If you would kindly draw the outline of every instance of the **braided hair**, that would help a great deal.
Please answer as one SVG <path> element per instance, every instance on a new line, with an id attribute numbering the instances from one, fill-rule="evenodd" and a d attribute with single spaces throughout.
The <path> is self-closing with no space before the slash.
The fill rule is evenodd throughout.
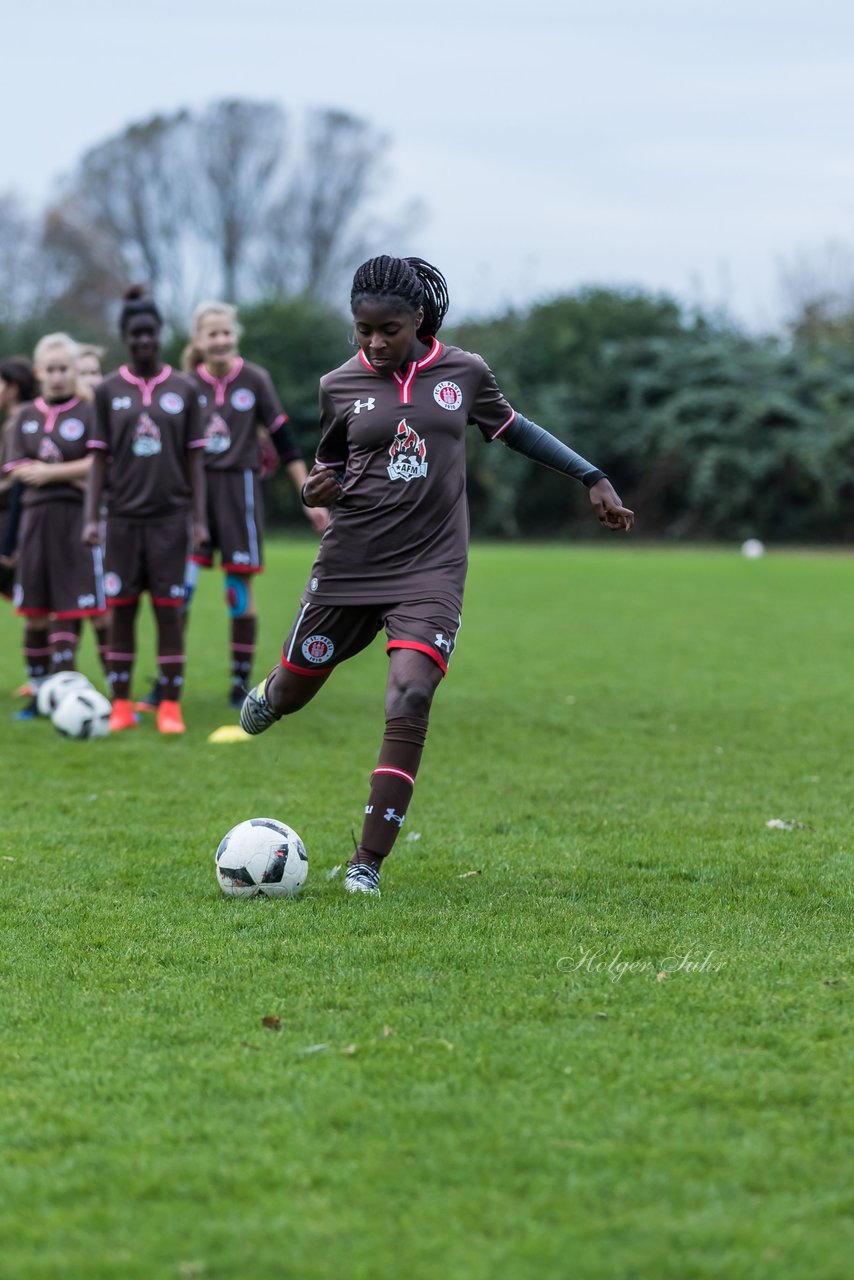
<path id="1" fill-rule="evenodd" d="M 365 298 L 386 298 L 395 300 L 414 314 L 420 306 L 424 312 L 424 318 L 417 330 L 417 337 L 421 339 L 435 336 L 440 328 L 449 307 L 449 298 L 445 276 L 435 267 L 417 257 L 399 258 L 383 255 L 371 259 L 361 265 L 354 275 L 350 301 L 352 310 Z"/>
<path id="2" fill-rule="evenodd" d="M 129 287 L 125 292 L 119 323 L 120 334 L 124 335 L 128 321 L 137 315 L 151 315 L 160 327 L 163 322 L 162 316 L 153 298 L 148 294 L 145 285 L 137 284 Z"/>

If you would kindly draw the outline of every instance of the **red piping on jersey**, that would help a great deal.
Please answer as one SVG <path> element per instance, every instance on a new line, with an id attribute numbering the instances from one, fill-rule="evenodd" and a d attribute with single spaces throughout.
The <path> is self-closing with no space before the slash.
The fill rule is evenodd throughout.
<path id="1" fill-rule="evenodd" d="M 424 653 L 435 661 L 442 671 L 443 675 L 447 674 L 447 664 L 435 649 L 430 646 L 418 642 L 402 640 L 392 640 L 387 643 L 386 648 L 387 653 L 394 649 L 406 649 L 413 650 Z"/>
<path id="2" fill-rule="evenodd" d="M 393 378 L 401 388 L 399 404 L 411 404 L 411 387 L 418 373 L 436 361 L 443 351 L 443 346 L 434 336 L 431 340 L 432 345 L 427 354 L 419 360 L 409 364 L 405 375 L 401 375 L 399 371 L 393 371 Z M 365 355 L 360 348 L 359 357 L 364 366 L 377 376 L 381 376 Z"/>
<path id="3" fill-rule="evenodd" d="M 169 607 L 184 607 L 185 601 L 183 597 L 179 599 L 156 597 L 152 595 L 151 600 L 152 604 Z"/>
<path id="4" fill-rule="evenodd" d="M 123 606 L 138 602 L 140 597 L 139 594 L 128 597 L 114 597 L 109 595 L 108 592 L 107 596 L 109 603 L 108 607 Z"/>
<path id="5" fill-rule="evenodd" d="M 15 611 L 18 616 L 31 617 L 49 617 L 52 611 L 48 609 L 37 608 L 19 607 Z"/>
<path id="6" fill-rule="evenodd" d="M 51 434 L 57 419 L 60 414 L 74 407 L 81 402 L 79 397 L 73 397 L 67 401 L 60 404 L 50 405 L 40 396 L 35 399 L 34 404 L 36 408 L 45 415 L 44 434 Z"/>
<path id="7" fill-rule="evenodd" d="M 490 438 L 490 442 L 495 440 L 500 437 L 503 432 L 512 424 L 516 417 L 516 411 L 512 410 L 510 415 L 508 418 L 497 430 Z"/>
<path id="8" fill-rule="evenodd" d="M 229 562 L 222 562 L 220 567 L 223 572 L 245 576 L 264 572 L 264 567 L 260 565 L 250 566 L 243 564 L 233 564 Z"/>
<path id="9" fill-rule="evenodd" d="M 280 427 L 289 421 L 287 414 L 283 412 L 278 416 L 274 420 L 267 429 L 271 434 L 280 429 Z"/>
<path id="10" fill-rule="evenodd" d="M 302 676 L 317 677 L 329 674 L 334 669 L 334 665 L 319 669 L 307 669 L 297 666 L 286 659 L 283 652 L 280 662 L 282 666 L 291 671 Z"/>
<path id="11" fill-rule="evenodd" d="M 66 620 L 90 617 L 102 616 L 108 612 L 107 606 L 99 608 L 94 608 L 56 612 L 53 616 L 58 620 Z M 71 633 L 65 638 L 77 640 L 78 638 L 75 633 Z"/>
<path id="12" fill-rule="evenodd" d="M 133 374 L 128 365 L 120 366 L 119 375 L 126 381 L 140 388 L 142 396 L 142 404 L 146 407 L 151 406 L 155 387 L 169 378 L 172 373 L 172 367 L 168 364 L 163 366 L 159 374 L 151 379 L 145 379 Z"/>
<path id="13" fill-rule="evenodd" d="M 209 384 L 215 388 L 215 405 L 219 407 L 224 406 L 227 386 L 239 375 L 245 363 L 242 357 L 238 357 L 229 373 L 222 378 L 218 378 L 209 372 L 204 363 L 199 364 L 196 369 L 197 375 Z"/>

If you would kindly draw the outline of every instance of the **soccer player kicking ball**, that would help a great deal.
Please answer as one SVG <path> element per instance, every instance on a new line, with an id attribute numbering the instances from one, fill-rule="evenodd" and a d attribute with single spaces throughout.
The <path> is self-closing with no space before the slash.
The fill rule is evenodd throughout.
<path id="1" fill-rule="evenodd" d="M 378 895 L 380 870 L 403 824 L 425 743 L 432 697 L 450 662 L 460 624 L 468 545 L 465 458 L 466 426 L 475 423 L 487 442 L 496 440 L 545 466 L 582 481 L 603 527 L 629 532 L 634 512 L 624 507 L 607 477 L 555 437 L 521 416 L 507 403 L 482 357 L 442 344 L 436 336 L 448 309 L 447 286 L 441 271 L 419 259 L 381 256 L 362 264 L 354 278 L 350 300 L 359 352 L 320 382 L 321 434 L 316 461 L 303 488 L 303 503 L 334 510 L 278 666 L 245 698 L 239 722 L 247 733 L 256 734 L 308 704 L 338 664 L 363 650 L 384 627 L 390 664 L 385 699 L 385 732 L 372 779 L 360 842 L 346 870 L 345 890 Z"/>

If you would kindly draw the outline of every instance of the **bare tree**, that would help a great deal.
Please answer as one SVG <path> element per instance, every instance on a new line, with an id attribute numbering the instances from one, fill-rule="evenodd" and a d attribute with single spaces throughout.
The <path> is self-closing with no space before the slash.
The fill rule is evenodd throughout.
<path id="1" fill-rule="evenodd" d="M 42 308 L 60 318 L 76 332 L 101 332 L 110 327 L 122 288 L 126 281 L 126 267 L 113 237 L 94 224 L 74 199 L 66 198 L 49 207 L 43 219 L 39 249 L 39 275 L 43 282 Z"/>
<path id="2" fill-rule="evenodd" d="M 253 245 L 264 233 L 265 222 L 278 178 L 280 186 L 286 154 L 287 134 L 285 114 L 277 104 L 230 100 L 213 103 L 199 118 L 196 124 L 203 181 L 198 199 L 194 203 L 195 217 L 216 247 L 220 264 L 223 294 L 228 300 L 237 301 L 244 283 L 245 267 Z"/>
<path id="3" fill-rule="evenodd" d="M 120 255 L 128 278 L 146 278 L 156 289 L 166 311 L 176 313 L 183 309 L 194 191 L 192 131 L 189 112 L 182 111 L 171 116 L 155 116 L 145 122 L 129 126 L 122 133 L 85 153 L 65 192 L 88 217 L 95 234 L 112 244 Z"/>
<path id="4" fill-rule="evenodd" d="M 27 213 L 18 197 L 12 191 L 0 195 L 0 324 L 14 326 L 26 321 L 32 314 L 38 303 L 40 278 L 36 262 L 37 225 Z"/>
<path id="5" fill-rule="evenodd" d="M 270 210 L 270 231 L 262 261 L 264 284 L 285 293 L 301 293 L 324 301 L 336 298 L 343 277 L 367 255 L 371 245 L 400 235 L 401 225 L 381 224 L 384 215 L 374 215 L 370 202 L 384 179 L 387 139 L 362 119 L 337 110 L 315 110 L 308 115 L 301 157 L 293 172 L 286 193 Z M 413 207 L 404 214 L 407 221 L 417 216 Z"/>
<path id="6" fill-rule="evenodd" d="M 790 327 L 795 334 L 817 336 L 820 332 L 841 327 L 850 328 L 854 313 L 854 249 L 838 241 L 830 241 L 819 250 L 801 252 L 780 264 L 780 286 L 784 301 L 785 313 Z"/>

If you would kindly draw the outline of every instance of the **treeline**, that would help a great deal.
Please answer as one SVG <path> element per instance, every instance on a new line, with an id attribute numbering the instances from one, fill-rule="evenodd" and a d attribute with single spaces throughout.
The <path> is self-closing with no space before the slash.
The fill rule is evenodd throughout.
<path id="1" fill-rule="evenodd" d="M 48 207 L 32 215 L 11 192 L 0 196 L 0 356 L 31 352 L 40 335 L 62 327 L 81 340 L 104 343 L 111 363 L 122 355 L 114 331 L 121 292 L 133 280 L 147 281 L 171 322 L 170 356 L 178 358 L 191 308 L 202 297 L 222 297 L 241 303 L 244 356 L 269 367 L 309 460 L 317 440 L 317 383 L 320 375 L 348 357 L 349 320 L 343 309 L 354 266 L 372 253 L 417 251 L 417 237 L 406 233 L 416 211 L 390 209 L 383 195 L 385 140 L 368 122 L 338 111 L 317 110 L 295 120 L 277 104 L 226 100 L 136 123 L 89 150 L 59 182 Z M 448 331 L 441 336 L 486 357 L 511 403 L 611 473 L 624 500 L 637 508 L 639 534 L 667 539 L 847 541 L 854 535 L 854 297 L 823 289 L 807 264 L 795 281 L 800 315 L 785 338 L 752 337 L 723 318 L 687 310 L 670 297 L 625 290 L 588 289 Z M 595 533 L 580 489 L 498 446 L 486 447 L 472 431 L 469 458 L 471 524 L 476 535 L 502 537 L 590 536 Z M 280 475 L 267 485 L 270 521 L 300 523 L 290 488 Z"/>
<path id="2" fill-rule="evenodd" d="M 591 288 L 521 311 L 443 331 L 444 339 L 484 355 L 512 404 L 602 466 L 614 478 L 624 499 L 637 508 L 641 535 L 666 539 L 739 541 L 750 536 L 786 542 L 848 542 L 854 536 L 854 351 L 844 327 L 812 330 L 785 340 L 749 336 L 721 319 L 686 313 L 674 299 L 638 293 Z M 309 459 L 317 442 L 317 383 L 321 374 L 350 356 L 348 318 L 323 304 L 293 298 L 244 308 L 244 353 L 271 369 Z M 582 489 L 496 445 L 486 446 L 472 430 L 469 447 L 469 491 L 473 532 L 479 536 L 544 538 L 595 535 Z M 273 520 L 298 518 L 288 486 L 277 478 L 270 484 L 268 506 Z"/>
<path id="3" fill-rule="evenodd" d="M 749 336 L 722 319 L 686 313 L 674 299 L 631 291 L 591 289 L 441 333 L 444 339 L 484 355 L 512 404 L 600 465 L 615 479 L 622 497 L 639 512 L 639 534 L 671 540 L 741 540 L 749 536 L 785 542 L 847 542 L 854 539 L 854 347 L 849 326 L 809 326 L 788 339 Z M 317 440 L 317 396 L 319 376 L 352 355 L 352 327 L 345 312 L 319 300 L 300 296 L 256 302 L 241 309 L 243 355 L 270 369 L 307 459 L 312 459 Z M 485 537 L 587 537 L 595 534 L 581 489 L 497 445 L 485 446 L 474 429 L 469 442 L 469 491 L 473 532 Z M 302 524 L 291 487 L 281 474 L 267 484 L 267 508 L 271 524 Z M 75 331 L 80 338 L 108 341 L 112 361 L 123 355 L 112 334 Z M 3 352 L 20 349 L 21 331 L 0 328 Z M 185 336 L 176 329 L 164 354 L 177 362 Z M 46 330 L 33 320 L 31 337 Z"/>

